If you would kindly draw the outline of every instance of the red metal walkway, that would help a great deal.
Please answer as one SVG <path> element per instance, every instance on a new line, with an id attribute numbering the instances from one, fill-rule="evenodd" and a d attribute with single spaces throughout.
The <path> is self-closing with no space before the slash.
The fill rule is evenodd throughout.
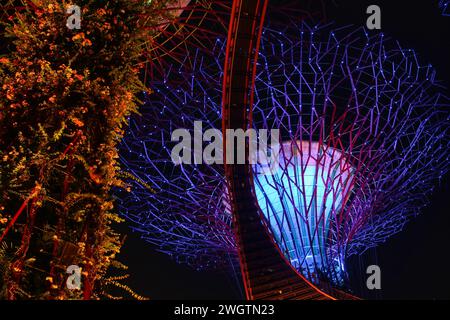
<path id="1" fill-rule="evenodd" d="M 267 228 L 262 222 L 260 210 L 255 199 L 251 166 L 247 165 L 225 165 L 225 169 L 231 200 L 235 233 L 238 246 L 242 274 L 247 298 L 251 300 L 256 299 L 314 299 L 321 300 L 334 298 L 317 288 L 294 269 L 279 250 Z M 253 93 L 259 44 L 268 0 L 235 0 L 233 4 L 229 29 L 223 83 L 223 132 L 225 137 L 226 129 L 246 129 L 251 127 L 252 117 Z M 226 139 L 224 139 L 224 150 L 226 155 Z"/>

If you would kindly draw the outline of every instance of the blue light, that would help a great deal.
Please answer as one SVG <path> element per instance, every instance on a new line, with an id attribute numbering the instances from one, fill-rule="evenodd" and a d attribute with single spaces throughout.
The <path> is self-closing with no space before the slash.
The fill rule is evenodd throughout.
<path id="1" fill-rule="evenodd" d="M 273 171 L 273 175 L 265 175 L 255 172 L 255 190 L 258 203 L 269 224 L 275 239 L 287 258 L 293 266 L 313 281 L 317 279 L 317 270 L 323 271 L 325 266 L 334 265 L 335 273 L 334 278 L 341 278 L 344 271 L 343 260 L 334 258 L 334 261 L 328 261 L 331 240 L 330 227 L 330 222 L 339 215 L 344 204 L 343 199 L 348 199 L 352 183 L 352 168 L 339 151 L 314 142 L 300 142 L 296 143 L 283 143 L 279 167 Z"/>

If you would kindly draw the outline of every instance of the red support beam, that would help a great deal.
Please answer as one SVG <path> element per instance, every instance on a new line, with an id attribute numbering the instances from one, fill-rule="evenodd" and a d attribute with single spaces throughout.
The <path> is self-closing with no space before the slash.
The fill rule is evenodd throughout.
<path id="1" fill-rule="evenodd" d="M 304 278 L 298 271 L 294 269 L 281 252 L 270 234 L 257 204 L 254 192 L 252 167 L 247 163 L 243 165 L 233 165 L 225 164 L 225 172 L 228 184 L 228 189 L 232 207 L 234 231 L 238 248 L 240 264 L 247 299 L 251 300 L 258 299 L 334 299 Z M 222 127 L 224 139 L 224 156 L 226 161 L 226 129 L 241 129 L 245 130 L 252 127 L 252 111 L 257 60 L 260 41 L 268 0 L 234 0 L 232 9 L 228 34 L 223 81 L 222 105 L 223 117 Z"/>

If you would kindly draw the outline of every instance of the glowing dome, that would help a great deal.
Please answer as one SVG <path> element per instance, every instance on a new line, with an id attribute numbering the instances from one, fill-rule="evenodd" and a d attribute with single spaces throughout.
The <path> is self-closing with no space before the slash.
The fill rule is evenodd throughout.
<path id="1" fill-rule="evenodd" d="M 317 142 L 301 141 L 289 141 L 282 144 L 280 149 L 279 164 L 270 174 L 255 173 L 255 191 L 258 203 L 270 226 L 276 241 L 292 265 L 312 279 L 316 278 L 315 270 L 320 270 L 324 264 L 329 266 L 326 243 L 330 243 L 330 224 L 338 218 L 341 209 L 345 204 L 352 188 L 352 168 L 347 159 L 337 150 Z M 341 279 L 343 270 L 343 260 L 334 257 L 335 273 L 334 278 Z"/>

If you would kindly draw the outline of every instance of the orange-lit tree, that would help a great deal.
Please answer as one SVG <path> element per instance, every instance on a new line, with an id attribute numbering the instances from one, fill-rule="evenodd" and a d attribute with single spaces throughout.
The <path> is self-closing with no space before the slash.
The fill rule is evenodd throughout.
<path id="1" fill-rule="evenodd" d="M 70 15 L 65 12 L 69 2 L 53 0 L 26 1 L 25 9 L 9 11 L 1 39 L 3 53 L 0 57 L 0 299 L 95 299 L 110 296 L 105 288 L 111 283 L 128 291 L 128 287 L 116 282 L 123 277 L 107 278 L 105 273 L 111 266 L 124 267 L 114 259 L 121 246 L 120 235 L 114 232 L 112 225 L 121 220 L 113 209 L 114 205 L 109 192 L 112 187 L 126 187 L 118 176 L 117 152 L 116 147 L 121 138 L 129 115 L 136 110 L 139 103 L 136 93 L 145 89 L 139 79 L 139 51 L 152 29 L 141 28 L 139 16 L 146 14 L 146 24 L 152 23 L 152 11 L 155 24 L 160 23 L 163 1 L 137 1 L 115 0 L 105 1 L 77 0 L 75 4 L 81 8 L 81 29 L 71 29 L 65 26 Z M 82 271 L 82 290 L 69 290 L 66 285 L 66 270 L 69 265 L 78 265 Z"/>

